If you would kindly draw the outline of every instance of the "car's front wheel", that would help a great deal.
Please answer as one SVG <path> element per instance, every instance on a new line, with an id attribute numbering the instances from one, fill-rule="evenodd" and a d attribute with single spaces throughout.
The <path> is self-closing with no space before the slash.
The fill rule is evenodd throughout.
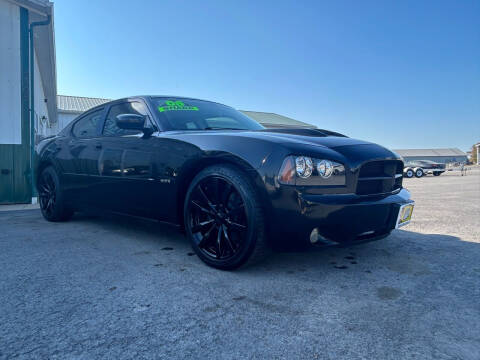
<path id="1" fill-rule="evenodd" d="M 414 171 L 412 169 L 408 169 L 405 173 L 405 176 L 408 178 L 412 178 L 414 175 Z"/>
<path id="2" fill-rule="evenodd" d="M 197 255 L 207 264 L 213 267 L 226 270 L 234 269 L 246 264 L 254 263 L 263 258 L 268 251 L 266 240 L 264 216 L 259 197 L 252 183 L 244 173 L 234 167 L 226 165 L 207 167 L 197 175 L 191 183 L 186 196 L 184 207 L 184 220 L 186 232 Z"/>
<path id="3" fill-rule="evenodd" d="M 65 221 L 71 218 L 73 214 L 72 210 L 66 206 L 64 199 L 63 192 L 61 188 L 59 178 L 55 170 L 51 165 L 43 169 L 39 177 L 38 184 L 39 201 L 42 214 L 45 219 L 52 222 Z"/>
<path id="4" fill-rule="evenodd" d="M 433 175 L 436 176 L 440 176 L 442 172 L 433 172 Z"/>

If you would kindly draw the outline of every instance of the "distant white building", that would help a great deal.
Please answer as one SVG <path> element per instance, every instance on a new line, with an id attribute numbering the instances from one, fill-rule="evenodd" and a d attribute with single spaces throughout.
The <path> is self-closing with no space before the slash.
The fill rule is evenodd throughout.
<path id="1" fill-rule="evenodd" d="M 397 153 L 403 158 L 405 162 L 416 160 L 429 160 L 441 163 L 460 162 L 467 162 L 467 154 L 459 149 L 457 148 L 440 148 L 436 149 L 401 149 L 393 150 Z"/>
<path id="2" fill-rule="evenodd" d="M 112 101 L 109 99 L 83 97 L 73 96 L 57 95 L 58 131 L 60 131 L 81 113 L 88 110 L 93 107 L 100 105 L 107 102 Z"/>
<path id="3" fill-rule="evenodd" d="M 479 165 L 480 165 L 480 142 L 476 144 L 475 147 L 477 154 L 477 158 L 476 156 L 477 161 L 476 164 Z"/>

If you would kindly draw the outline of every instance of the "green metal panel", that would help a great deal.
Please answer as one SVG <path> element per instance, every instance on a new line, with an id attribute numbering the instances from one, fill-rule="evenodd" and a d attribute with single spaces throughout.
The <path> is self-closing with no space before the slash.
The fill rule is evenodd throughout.
<path id="1" fill-rule="evenodd" d="M 13 147 L 13 154 L 14 162 L 13 166 L 14 178 L 14 194 L 16 203 L 30 203 L 32 198 L 31 191 L 29 172 L 29 158 L 28 160 L 29 153 L 28 149 L 24 146 L 17 145 Z"/>
<path id="2" fill-rule="evenodd" d="M 13 149 L 14 145 L 0 145 L 0 204 L 5 203 L 10 203 L 14 202 L 14 192 L 13 157 Z"/>
<path id="3" fill-rule="evenodd" d="M 23 145 L 6 145 L 2 144 L 0 147 L 0 204 L 19 203 L 29 203 L 31 199 L 28 177 L 29 168 L 27 159 L 28 151 Z"/>

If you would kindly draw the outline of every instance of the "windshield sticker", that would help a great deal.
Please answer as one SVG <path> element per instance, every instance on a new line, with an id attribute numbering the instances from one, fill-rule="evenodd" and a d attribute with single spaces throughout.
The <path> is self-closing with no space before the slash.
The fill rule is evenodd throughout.
<path id="1" fill-rule="evenodd" d="M 159 112 L 172 111 L 199 111 L 198 107 L 194 106 L 185 105 L 182 101 L 178 101 L 167 100 L 163 106 L 158 106 L 158 110 Z"/>

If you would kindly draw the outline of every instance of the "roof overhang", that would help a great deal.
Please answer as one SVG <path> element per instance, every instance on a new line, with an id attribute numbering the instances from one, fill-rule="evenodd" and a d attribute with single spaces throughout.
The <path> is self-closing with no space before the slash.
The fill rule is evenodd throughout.
<path id="1" fill-rule="evenodd" d="M 51 13 L 48 8 L 52 6 L 53 4 L 48 1 L 43 0 L 6 0 L 8 1 L 22 7 L 27 9 L 28 10 L 41 16 L 44 16 L 51 15 Z"/>

